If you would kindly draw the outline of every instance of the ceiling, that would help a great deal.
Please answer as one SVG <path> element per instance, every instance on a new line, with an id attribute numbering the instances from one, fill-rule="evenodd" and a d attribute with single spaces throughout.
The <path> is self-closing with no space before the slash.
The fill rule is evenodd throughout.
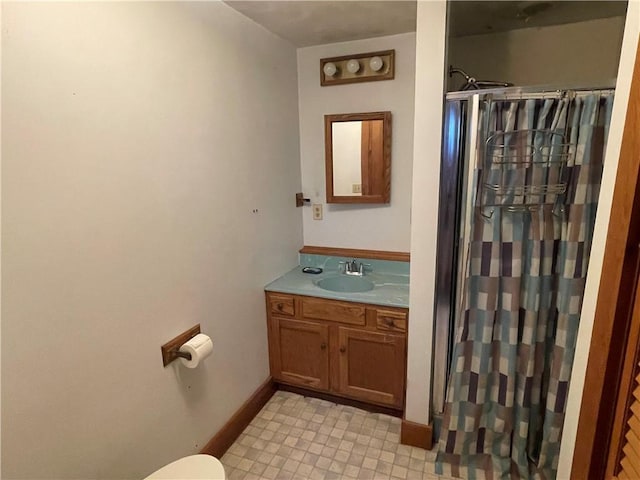
<path id="1" fill-rule="evenodd" d="M 237 1 L 225 1 L 230 6 L 269 30 L 299 47 L 355 40 L 416 31 L 416 1 L 365 1 Z"/>
<path id="2" fill-rule="evenodd" d="M 358 0 L 310 1 L 306 0 L 290 1 L 268 0 L 260 1 L 226 0 L 228 5 L 298 47 L 355 40 L 416 31 L 416 1 L 394 0 Z M 576 22 L 625 15 L 627 1 L 450 1 L 449 30 L 451 36 L 460 36 Z"/>

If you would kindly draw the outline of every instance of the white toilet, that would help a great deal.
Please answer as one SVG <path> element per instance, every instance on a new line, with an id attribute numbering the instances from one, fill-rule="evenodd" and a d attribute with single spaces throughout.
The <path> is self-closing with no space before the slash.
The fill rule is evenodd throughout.
<path id="1" fill-rule="evenodd" d="M 213 456 L 202 454 L 198 454 L 179 459 L 165 466 L 148 476 L 143 480 L 225 480 L 225 471 L 220 461 Z"/>

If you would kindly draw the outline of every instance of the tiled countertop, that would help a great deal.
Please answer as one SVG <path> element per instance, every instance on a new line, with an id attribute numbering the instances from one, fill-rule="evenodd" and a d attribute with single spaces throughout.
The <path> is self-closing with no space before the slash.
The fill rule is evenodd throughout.
<path id="1" fill-rule="evenodd" d="M 300 256 L 300 265 L 267 285 L 264 290 L 269 291 L 372 304 L 409 308 L 409 264 L 405 262 L 379 261 L 363 259 L 356 260 L 371 264 L 371 271 L 365 274 L 366 278 L 375 284 L 374 289 L 366 292 L 336 292 L 323 289 L 315 285 L 318 281 L 326 277 L 338 275 L 338 261 L 350 260 L 345 258 L 306 254 Z M 323 268 L 323 274 L 307 274 L 302 272 L 303 266 L 318 266 Z"/>

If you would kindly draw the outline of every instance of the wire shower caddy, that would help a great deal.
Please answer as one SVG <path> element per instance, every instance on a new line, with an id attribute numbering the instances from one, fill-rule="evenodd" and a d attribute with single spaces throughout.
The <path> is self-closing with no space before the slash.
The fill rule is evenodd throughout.
<path id="1" fill-rule="evenodd" d="M 567 169 L 576 152 L 576 145 L 568 140 L 569 110 L 565 126 L 559 129 L 541 129 L 537 128 L 506 131 L 489 130 L 489 114 L 487 114 L 487 124 L 485 130 L 488 134 L 480 149 L 480 161 L 481 169 L 478 187 L 477 204 L 480 208 L 480 215 L 489 220 L 497 208 L 511 212 L 525 212 L 538 210 L 549 205 L 555 214 L 562 212 L 564 196 L 568 186 Z"/>

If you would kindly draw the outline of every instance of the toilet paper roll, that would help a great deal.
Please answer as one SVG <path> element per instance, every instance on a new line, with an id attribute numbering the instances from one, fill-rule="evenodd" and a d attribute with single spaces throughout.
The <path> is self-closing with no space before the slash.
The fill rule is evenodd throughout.
<path id="1" fill-rule="evenodd" d="M 180 347 L 179 351 L 191 354 L 191 361 L 184 358 L 180 358 L 182 364 L 188 368 L 196 368 L 202 360 L 211 354 L 213 349 L 213 343 L 210 337 L 201 333 L 192 338 Z"/>

